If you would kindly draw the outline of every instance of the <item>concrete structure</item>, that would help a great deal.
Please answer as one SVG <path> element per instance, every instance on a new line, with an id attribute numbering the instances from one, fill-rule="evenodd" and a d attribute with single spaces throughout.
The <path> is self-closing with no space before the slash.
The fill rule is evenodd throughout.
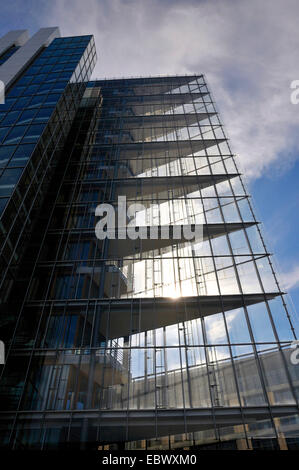
<path id="1" fill-rule="evenodd" d="M 20 45 L 20 47 L 4 64 L 0 66 L 0 72 L 1 80 L 5 85 L 8 88 L 12 83 L 38 54 L 42 49 L 44 47 L 48 46 L 53 40 L 55 38 L 60 36 L 59 28 L 55 27 L 56 28 L 42 28 L 31 38 L 26 41 L 27 31 L 22 31 L 20 35 L 18 31 L 9 33 L 4 37 L 0 43 L 0 49 L 3 41 L 3 46 L 12 45 Z"/>

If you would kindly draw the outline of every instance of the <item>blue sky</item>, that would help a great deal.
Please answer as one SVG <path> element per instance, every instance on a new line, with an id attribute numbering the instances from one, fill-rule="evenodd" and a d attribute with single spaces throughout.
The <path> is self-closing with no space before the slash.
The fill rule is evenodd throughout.
<path id="1" fill-rule="evenodd" d="M 42 26 L 60 26 L 61 35 L 94 34 L 99 58 L 93 78 L 102 77 L 167 74 L 204 73 L 212 91 L 234 151 L 238 156 L 239 166 L 244 173 L 259 216 L 263 224 L 269 251 L 274 252 L 280 269 L 280 277 L 297 305 L 299 300 L 298 191 L 299 161 L 299 106 L 290 103 L 290 82 L 299 78 L 298 54 L 299 46 L 299 31 L 298 27 L 299 5 L 298 0 L 208 0 L 54 0 L 50 1 L 38 0 L 15 0 L 1 5 L 0 35 L 11 29 L 26 28 L 32 33 Z"/>

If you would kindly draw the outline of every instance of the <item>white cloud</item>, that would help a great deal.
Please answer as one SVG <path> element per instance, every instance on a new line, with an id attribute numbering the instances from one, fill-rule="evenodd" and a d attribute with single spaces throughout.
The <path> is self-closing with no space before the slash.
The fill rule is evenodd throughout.
<path id="1" fill-rule="evenodd" d="M 232 142 L 233 151 L 240 156 L 241 169 L 252 179 L 266 174 L 283 171 L 291 166 L 299 149 L 298 129 L 299 121 L 299 107 L 290 103 L 290 82 L 299 78 L 298 61 L 299 38 L 298 25 L 299 3 L 295 0 L 254 0 L 248 1 L 218 0 L 211 1 L 164 0 L 55 0 L 49 2 L 41 22 L 60 25 L 62 35 L 94 34 L 99 58 L 94 76 L 101 77 L 166 74 L 205 73 Z"/>
<path id="2" fill-rule="evenodd" d="M 299 265 L 294 265 L 289 272 L 281 273 L 280 276 L 283 285 L 286 291 L 294 289 L 299 287 Z"/>

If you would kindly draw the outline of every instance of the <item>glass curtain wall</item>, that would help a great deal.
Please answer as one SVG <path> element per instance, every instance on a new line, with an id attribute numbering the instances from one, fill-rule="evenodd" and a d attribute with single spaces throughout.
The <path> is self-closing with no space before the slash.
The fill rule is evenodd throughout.
<path id="1" fill-rule="evenodd" d="M 98 445 L 102 448 L 173 448 L 211 445 L 244 449 L 257 448 L 261 440 L 281 449 L 298 438 L 298 397 L 299 371 L 290 361 L 291 343 L 296 337 L 299 322 L 287 308 L 250 202 L 250 196 L 245 188 L 203 75 L 136 79 L 98 80 L 88 84 L 70 148 L 66 149 L 64 174 L 49 211 L 41 246 L 28 282 L 28 289 L 12 342 L 10 359 L 22 373 L 18 377 L 16 369 L 7 383 L 16 390 L 6 419 L 13 424 L 8 440 L 13 447 L 54 448 L 60 445 Z M 102 203 L 113 205 L 117 218 L 120 212 L 119 197 L 125 197 L 124 221 L 148 234 L 154 227 L 159 234 L 164 226 L 170 227 L 170 238 L 146 239 L 97 239 L 95 208 Z M 202 226 L 202 239 L 188 240 L 183 228 Z M 125 212 L 133 203 L 140 205 L 132 212 Z M 172 236 L 175 227 L 180 227 L 180 237 Z"/>
<path id="2" fill-rule="evenodd" d="M 29 240 L 35 220 L 45 195 L 77 109 L 96 61 L 96 54 L 93 36 L 80 36 L 82 37 L 56 38 L 48 47 L 44 48 L 7 93 L 5 104 L 0 106 L 0 273 L 0 295 L 2 302 L 6 302 L 13 287 L 20 261 Z"/>

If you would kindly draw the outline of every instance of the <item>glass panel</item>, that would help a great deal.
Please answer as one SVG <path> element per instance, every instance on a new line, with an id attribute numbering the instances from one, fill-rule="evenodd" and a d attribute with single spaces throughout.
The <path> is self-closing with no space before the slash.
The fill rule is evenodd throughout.
<path id="1" fill-rule="evenodd" d="M 8 144 L 19 143 L 22 138 L 23 135 L 27 129 L 27 126 L 16 126 L 12 128 L 5 140 L 5 143 Z"/>
<path id="2" fill-rule="evenodd" d="M 9 185 L 15 185 L 19 178 L 23 170 L 24 169 L 7 169 L 6 171 L 5 169 L 0 179 L 0 186 Z"/>
<path id="3" fill-rule="evenodd" d="M 228 343 L 224 321 L 222 312 L 209 317 L 205 317 L 204 320 L 206 331 L 207 340 L 208 344 L 219 344 Z"/>
<path id="4" fill-rule="evenodd" d="M 21 116 L 18 120 L 18 124 L 21 124 L 30 123 L 36 113 L 36 110 L 32 109 L 31 110 L 27 110 L 23 112 Z"/>
<path id="5" fill-rule="evenodd" d="M 268 305 L 269 305 L 276 329 L 278 336 L 280 341 L 294 340 L 295 338 L 294 334 L 291 328 L 291 323 L 287 317 L 287 313 L 282 303 L 282 299 L 279 297 L 272 300 L 268 301 Z"/>
<path id="6" fill-rule="evenodd" d="M 13 154 L 14 150 L 15 150 L 16 146 L 1 146 L 0 149 L 0 166 L 6 166 L 6 165 Z"/>
<path id="7" fill-rule="evenodd" d="M 38 141 L 45 127 L 45 124 L 34 124 L 30 126 L 23 139 L 23 142 L 34 142 Z"/>
<path id="8" fill-rule="evenodd" d="M 241 401 L 243 406 L 265 406 L 266 403 L 255 357 L 251 346 L 233 346 L 233 357 L 237 380 Z"/>
<path id="9" fill-rule="evenodd" d="M 266 305 L 264 302 L 258 304 L 249 306 L 247 308 L 251 326 L 256 343 L 257 342 L 274 342 L 275 338 L 274 334 L 269 317 Z"/>
<path id="10" fill-rule="evenodd" d="M 237 257 L 239 258 L 235 258 L 236 262 L 238 263 L 237 268 L 243 292 L 246 294 L 254 293 L 258 293 L 262 292 L 262 291 L 257 275 L 255 266 L 253 262 L 248 259 L 247 260 L 243 258 Z"/>
<path id="11" fill-rule="evenodd" d="M 239 308 L 225 312 L 225 316 L 227 324 L 228 331 L 231 343 L 247 343 L 251 342 L 246 320 L 243 308 Z"/>
<path id="12" fill-rule="evenodd" d="M 290 388 L 286 373 L 286 369 L 283 362 L 281 352 L 275 347 L 270 349 L 268 345 L 269 349 L 259 352 L 259 358 L 264 376 L 268 399 L 271 405 L 282 405 L 296 403 Z"/>
<path id="13" fill-rule="evenodd" d="M 213 406 L 239 406 L 239 403 L 234 373 L 228 346 L 218 346 L 216 347 L 211 347 L 207 349 L 209 378 Z"/>

